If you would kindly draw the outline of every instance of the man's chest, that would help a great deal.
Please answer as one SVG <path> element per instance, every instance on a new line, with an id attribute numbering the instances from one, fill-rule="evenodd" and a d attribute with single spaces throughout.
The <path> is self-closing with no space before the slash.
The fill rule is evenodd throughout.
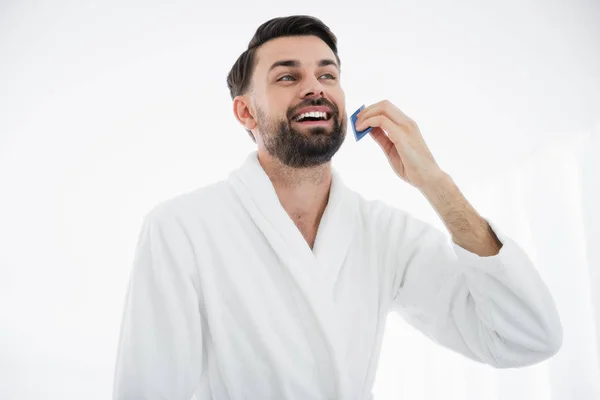
<path id="1" fill-rule="evenodd" d="M 205 234 L 191 236 L 201 284 L 199 288 L 200 308 L 215 359 L 230 364 L 235 370 L 233 379 L 247 380 L 246 385 L 259 384 L 265 372 L 285 371 L 286 378 L 295 385 L 308 387 L 336 374 L 335 369 L 352 370 L 352 374 L 363 374 L 373 353 L 379 331 L 385 323 L 385 279 L 382 275 L 379 254 L 371 244 L 374 240 L 368 235 L 358 235 L 349 245 L 336 247 L 334 238 L 323 235 L 332 233 L 309 230 L 304 234 L 316 238 L 316 247 L 313 252 L 303 235 L 286 235 L 278 231 L 266 233 L 238 216 L 234 223 L 213 225 L 202 230 Z"/>

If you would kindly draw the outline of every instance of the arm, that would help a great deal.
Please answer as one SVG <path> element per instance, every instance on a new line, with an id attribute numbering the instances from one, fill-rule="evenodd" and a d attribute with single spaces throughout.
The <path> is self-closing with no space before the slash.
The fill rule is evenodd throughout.
<path id="1" fill-rule="evenodd" d="M 360 130 L 372 126 L 371 136 L 382 149 L 394 171 L 401 179 L 419 189 L 435 208 L 452 235 L 450 245 L 442 232 L 407 215 L 400 216 L 392 229 L 397 259 L 392 267 L 396 270 L 392 295 L 393 306 L 420 330 L 438 342 L 471 358 L 499 367 L 521 366 L 541 361 L 557 352 L 562 343 L 562 328 L 551 294 L 527 256 L 519 246 L 478 215 L 436 162 L 416 123 L 387 100 L 368 106 L 358 114 L 356 128 Z"/>
<path id="2" fill-rule="evenodd" d="M 403 213 L 394 224 L 402 229 L 395 267 L 396 274 L 392 294 L 392 308 L 403 316 L 405 320 L 437 343 L 477 361 L 501 368 L 531 365 L 549 358 L 559 350 L 562 340 L 562 328 L 552 296 L 527 256 L 519 246 L 490 223 L 490 229 L 501 244 L 500 249 L 496 255 L 483 257 L 466 250 L 448 239 L 443 233 L 428 224 Z"/>
<path id="3" fill-rule="evenodd" d="M 191 399 L 200 379 L 203 358 L 202 349 L 202 331 L 198 303 L 198 296 L 193 254 L 183 230 L 174 222 L 162 223 L 155 218 L 146 217 L 138 241 L 123 313 L 114 382 L 113 396 L 114 400 L 142 399 L 147 400 L 170 399 Z"/>
<path id="4" fill-rule="evenodd" d="M 419 189 L 440 216 L 451 235 L 454 243 L 466 250 L 482 257 L 497 255 L 503 244 L 485 219 L 481 217 L 463 195 L 453 181 L 450 176 L 442 172 Z"/>

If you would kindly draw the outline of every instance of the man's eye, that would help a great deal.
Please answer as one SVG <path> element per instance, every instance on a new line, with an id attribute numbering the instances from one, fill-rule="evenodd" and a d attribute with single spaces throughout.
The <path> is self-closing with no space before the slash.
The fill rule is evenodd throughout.
<path id="1" fill-rule="evenodd" d="M 327 76 L 331 77 L 328 79 L 335 79 L 335 76 L 331 74 L 327 73 L 329 74 L 325 74 L 321 76 L 324 77 L 322 76 Z"/>
<path id="2" fill-rule="evenodd" d="M 289 75 L 286 75 L 281 77 L 277 80 L 279 81 L 288 80 L 286 79 L 284 78 L 289 78 L 293 80 L 294 79 L 293 76 Z"/>

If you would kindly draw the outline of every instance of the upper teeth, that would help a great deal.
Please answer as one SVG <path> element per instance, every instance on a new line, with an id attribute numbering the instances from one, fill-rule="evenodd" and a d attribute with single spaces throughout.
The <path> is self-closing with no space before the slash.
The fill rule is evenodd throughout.
<path id="1" fill-rule="evenodd" d="M 325 112 L 307 112 L 299 115 L 294 118 L 295 121 L 299 121 L 305 118 L 312 117 L 312 118 L 316 118 L 327 119 L 327 113 Z"/>

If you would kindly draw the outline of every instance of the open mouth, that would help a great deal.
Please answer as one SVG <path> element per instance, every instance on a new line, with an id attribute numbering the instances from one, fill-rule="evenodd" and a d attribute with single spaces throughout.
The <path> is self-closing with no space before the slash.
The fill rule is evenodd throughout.
<path id="1" fill-rule="evenodd" d="M 314 125 L 315 124 L 321 124 L 328 123 L 332 117 L 332 113 L 326 112 L 314 111 L 303 113 L 298 115 L 293 118 L 292 121 L 297 123 Z"/>

